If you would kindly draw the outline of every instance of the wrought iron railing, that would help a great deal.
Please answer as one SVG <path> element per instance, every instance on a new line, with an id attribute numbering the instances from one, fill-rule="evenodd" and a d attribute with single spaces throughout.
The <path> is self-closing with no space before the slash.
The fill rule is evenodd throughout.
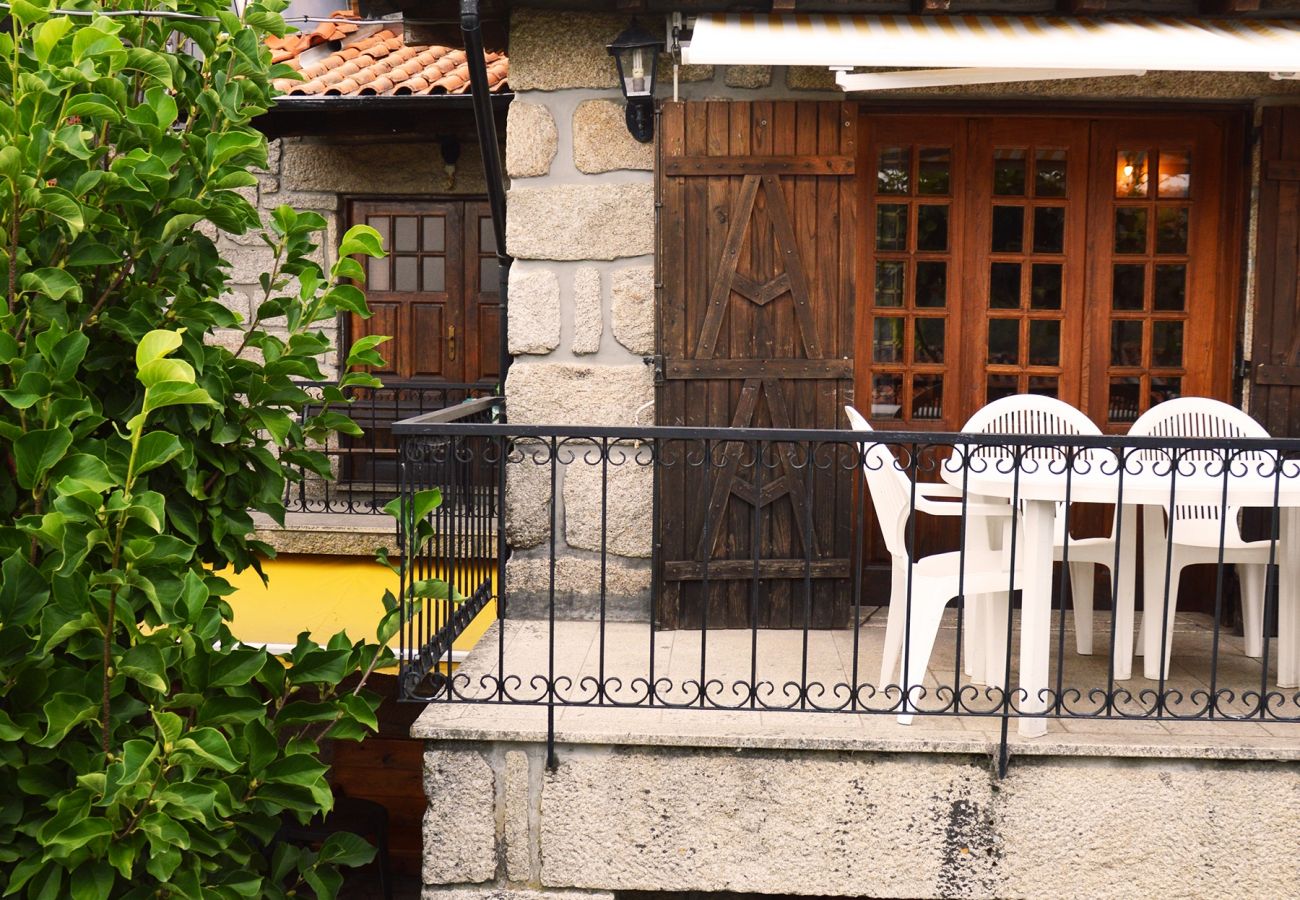
<path id="1" fill-rule="evenodd" d="M 286 511 L 292 513 L 382 514 L 384 506 L 398 494 L 398 444 L 391 430 L 393 422 L 456 406 L 468 400 L 492 395 L 497 387 L 491 383 L 456 383 L 434 384 L 398 381 L 388 383 L 381 389 L 350 389 L 351 404 L 333 407 L 350 417 L 363 431 L 360 437 L 340 436 L 322 449 L 330 461 L 331 477 L 327 478 L 311 471 L 299 470 L 299 477 L 288 484 L 284 500 Z M 310 404 L 303 411 L 304 417 L 320 413 L 320 405 Z M 319 398 L 323 384 L 311 383 L 306 389 Z"/>
<path id="2" fill-rule="evenodd" d="M 438 612 L 408 629 L 403 696 L 433 701 L 543 705 L 555 708 L 595 706 L 1001 718 L 1004 765 L 1008 720 L 1030 734 L 1055 718 L 1300 722 L 1300 440 L 1036 436 L 712 428 L 598 428 L 471 424 L 426 418 L 398 425 L 405 494 L 427 484 L 444 484 L 450 506 L 432 553 L 408 553 L 406 583 L 438 571 L 463 580 L 467 615 L 498 599 L 498 620 L 469 661 L 453 672 L 448 642 L 437 638 Z M 456 491 L 491 486 L 496 520 L 473 528 L 457 518 Z M 671 631 L 674 649 L 669 659 L 656 646 Z M 1235 627 L 1245 609 L 1245 636 Z"/>

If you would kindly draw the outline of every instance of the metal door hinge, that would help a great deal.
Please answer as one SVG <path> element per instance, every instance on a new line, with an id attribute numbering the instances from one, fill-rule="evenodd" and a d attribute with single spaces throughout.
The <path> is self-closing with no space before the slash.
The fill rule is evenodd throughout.
<path id="1" fill-rule="evenodd" d="M 1244 380 L 1251 374 L 1252 366 L 1252 361 L 1247 359 L 1238 359 L 1235 370 L 1235 377 L 1239 380 Z"/>
<path id="2" fill-rule="evenodd" d="M 653 382 L 655 386 L 659 386 L 665 383 L 665 360 L 663 355 L 643 356 L 643 363 L 653 368 Z"/>

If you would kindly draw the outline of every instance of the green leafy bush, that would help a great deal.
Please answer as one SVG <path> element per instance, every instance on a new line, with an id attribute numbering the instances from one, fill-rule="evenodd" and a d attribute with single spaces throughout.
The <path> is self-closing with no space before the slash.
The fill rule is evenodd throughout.
<path id="1" fill-rule="evenodd" d="M 180 0 L 165 6 L 211 20 L 51 15 L 51 0 L 12 0 L 9 33 L 0 33 L 0 360 L 0 895 L 33 897 L 275 897 L 291 892 L 335 893 L 339 866 L 360 864 L 373 852 L 356 836 L 331 837 L 318 852 L 270 844 L 284 813 L 304 819 L 332 805 L 320 741 L 359 738 L 375 727 L 376 697 L 334 687 L 348 675 L 392 661 L 381 645 L 398 627 L 395 600 L 374 644 L 337 635 L 321 648 L 303 636 L 285 661 L 233 639 L 222 568 L 258 566 L 250 509 L 282 518 L 285 481 L 299 469 L 329 475 L 320 442 L 356 426 L 332 408 L 300 421 L 308 397 L 297 381 L 323 378 L 319 360 L 332 349 L 318 326 L 348 311 L 367 315 L 356 255 L 382 255 L 378 234 L 362 227 L 346 234 L 328 273 L 318 263 L 322 218 L 281 207 L 266 224 L 239 192 L 266 162 L 266 141 L 249 123 L 270 104 L 272 68 L 263 37 L 284 32 L 281 0 L 251 3 L 239 19 L 218 2 Z M 213 333 L 242 325 L 220 301 L 229 273 L 212 239 L 214 232 L 261 233 L 276 258 L 241 346 L 227 348 L 211 340 Z M 373 383 L 354 367 L 379 363 L 375 338 L 358 342 L 327 402 L 342 403 L 344 388 Z M 64 0 L 59 7 L 96 10 L 87 0 Z M 197 53 L 172 52 L 179 41 L 191 41 Z"/>

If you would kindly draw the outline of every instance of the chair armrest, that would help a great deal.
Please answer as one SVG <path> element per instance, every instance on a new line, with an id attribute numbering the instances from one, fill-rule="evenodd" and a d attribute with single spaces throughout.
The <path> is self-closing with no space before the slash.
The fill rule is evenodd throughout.
<path id="1" fill-rule="evenodd" d="M 919 511 L 938 516 L 954 516 L 1009 517 L 1013 511 L 1011 504 L 1007 501 L 977 500 L 969 499 L 963 504 L 961 500 L 963 492 L 960 488 L 946 484 L 932 483 L 917 483 L 915 508 Z M 945 501 L 933 499 L 937 497 L 951 498 Z"/>

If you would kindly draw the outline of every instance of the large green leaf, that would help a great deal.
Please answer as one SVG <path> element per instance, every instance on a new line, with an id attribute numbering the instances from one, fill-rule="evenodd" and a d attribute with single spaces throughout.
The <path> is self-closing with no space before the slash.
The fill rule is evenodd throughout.
<path id="1" fill-rule="evenodd" d="M 52 467 L 61 460 L 72 443 L 73 437 L 71 430 L 63 425 L 53 428 L 30 431 L 20 437 L 15 441 L 13 449 L 17 475 L 20 486 L 31 490 L 49 471 Z"/>

